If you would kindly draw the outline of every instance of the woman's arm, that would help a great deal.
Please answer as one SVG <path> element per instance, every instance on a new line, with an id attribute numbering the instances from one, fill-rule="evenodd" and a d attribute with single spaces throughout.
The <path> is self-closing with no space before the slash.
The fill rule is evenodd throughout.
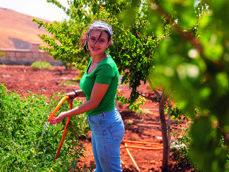
<path id="1" fill-rule="evenodd" d="M 60 115 L 52 120 L 51 123 L 53 124 L 58 123 L 62 120 L 67 117 L 72 117 L 70 116 L 81 114 L 85 112 L 89 111 L 95 108 L 99 105 L 105 94 L 109 86 L 109 84 L 105 84 L 95 83 L 93 87 L 90 100 L 86 102 L 80 106 L 68 111 L 60 113 Z"/>
<path id="2" fill-rule="evenodd" d="M 75 90 L 74 92 L 76 96 L 77 94 L 77 97 L 86 97 L 86 96 L 82 90 L 80 88 L 79 90 Z"/>

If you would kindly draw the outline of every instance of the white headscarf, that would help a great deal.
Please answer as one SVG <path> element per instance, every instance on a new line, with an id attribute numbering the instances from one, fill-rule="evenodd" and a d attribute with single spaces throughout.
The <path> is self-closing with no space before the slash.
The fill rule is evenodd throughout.
<path id="1" fill-rule="evenodd" d="M 90 32 L 92 28 L 93 29 L 94 27 L 98 27 L 105 28 L 110 34 L 112 38 L 113 33 L 112 28 L 106 23 L 102 21 L 97 21 L 93 23 L 90 27 L 88 32 Z"/>

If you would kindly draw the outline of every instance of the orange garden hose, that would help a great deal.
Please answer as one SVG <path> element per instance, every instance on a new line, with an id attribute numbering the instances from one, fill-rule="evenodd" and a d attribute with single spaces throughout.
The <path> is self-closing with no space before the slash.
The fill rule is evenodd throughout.
<path id="1" fill-rule="evenodd" d="M 125 148 L 134 165 L 139 172 L 140 172 L 140 169 L 137 164 L 130 152 L 128 148 L 138 149 L 149 150 L 163 150 L 163 147 L 155 148 L 146 147 L 136 146 L 130 146 L 126 144 L 129 143 L 135 144 L 146 145 L 155 145 L 162 146 L 162 144 L 158 143 L 154 143 L 144 142 L 134 141 L 124 140 L 120 143 L 124 143 L 124 146 L 121 146 L 120 149 L 124 149 Z M 121 163 L 124 164 L 124 162 Z"/>
<path id="2" fill-rule="evenodd" d="M 135 141 L 124 140 L 120 143 L 125 143 L 125 146 L 121 146 L 120 149 L 127 148 L 139 149 L 148 150 L 163 150 L 163 147 L 155 148 L 146 147 L 134 146 L 127 146 L 126 143 L 143 144 L 141 145 L 155 145 L 162 146 L 162 144 L 156 143 L 143 142 Z"/>
<path id="3" fill-rule="evenodd" d="M 55 156 L 55 159 L 54 164 L 55 162 L 58 157 L 57 155 L 58 155 L 61 150 L 65 137 L 67 133 L 68 127 L 69 127 L 70 117 L 68 117 L 67 120 L 64 130 L 59 146 Z M 65 96 L 59 103 L 55 109 L 50 115 L 48 119 L 49 122 L 52 120 L 59 109 L 64 102 L 65 100 L 69 99 L 69 96 Z M 72 104 L 71 102 L 69 109 L 71 110 L 72 108 Z"/>
<path id="4" fill-rule="evenodd" d="M 145 142 L 135 141 L 123 140 L 122 143 L 131 143 L 136 144 L 149 145 L 157 145 L 161 146 L 164 144 L 156 143 Z"/>
<path id="5" fill-rule="evenodd" d="M 163 148 L 150 148 L 146 147 L 132 146 L 125 146 L 127 145 L 120 147 L 120 149 L 129 148 L 137 149 L 148 150 L 163 150 Z"/>
<path id="6" fill-rule="evenodd" d="M 128 148 L 126 148 L 126 150 L 133 163 L 138 171 L 140 172 L 140 169 L 132 156 L 129 151 Z M 128 143 L 125 143 L 125 147 L 127 147 L 127 144 Z"/>

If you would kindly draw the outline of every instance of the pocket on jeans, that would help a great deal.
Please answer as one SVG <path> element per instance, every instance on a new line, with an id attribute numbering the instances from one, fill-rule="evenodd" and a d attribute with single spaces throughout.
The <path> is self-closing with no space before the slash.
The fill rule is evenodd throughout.
<path id="1" fill-rule="evenodd" d="M 101 123 L 101 118 L 98 116 L 89 116 L 88 120 L 91 124 L 96 125 L 100 125 Z"/>
<path id="2" fill-rule="evenodd" d="M 115 125 L 109 126 L 109 129 L 113 140 L 116 141 L 121 141 L 123 139 L 124 133 L 125 132 L 124 129 L 123 122 L 121 121 Z"/>

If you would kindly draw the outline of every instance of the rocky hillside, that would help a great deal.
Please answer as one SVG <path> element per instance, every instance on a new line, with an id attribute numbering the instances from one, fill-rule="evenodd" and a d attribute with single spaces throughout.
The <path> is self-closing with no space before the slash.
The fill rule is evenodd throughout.
<path id="1" fill-rule="evenodd" d="M 44 31 L 46 30 L 41 28 L 39 29 L 37 24 L 32 21 L 34 17 L 17 12 L 9 9 L 3 8 L 0 7 L 0 48 L 5 49 L 30 49 L 30 46 L 32 42 L 41 43 L 42 45 L 42 41 L 38 36 L 38 34 L 43 34 L 48 32 Z M 42 19 L 38 19 L 48 23 L 49 21 Z"/>

